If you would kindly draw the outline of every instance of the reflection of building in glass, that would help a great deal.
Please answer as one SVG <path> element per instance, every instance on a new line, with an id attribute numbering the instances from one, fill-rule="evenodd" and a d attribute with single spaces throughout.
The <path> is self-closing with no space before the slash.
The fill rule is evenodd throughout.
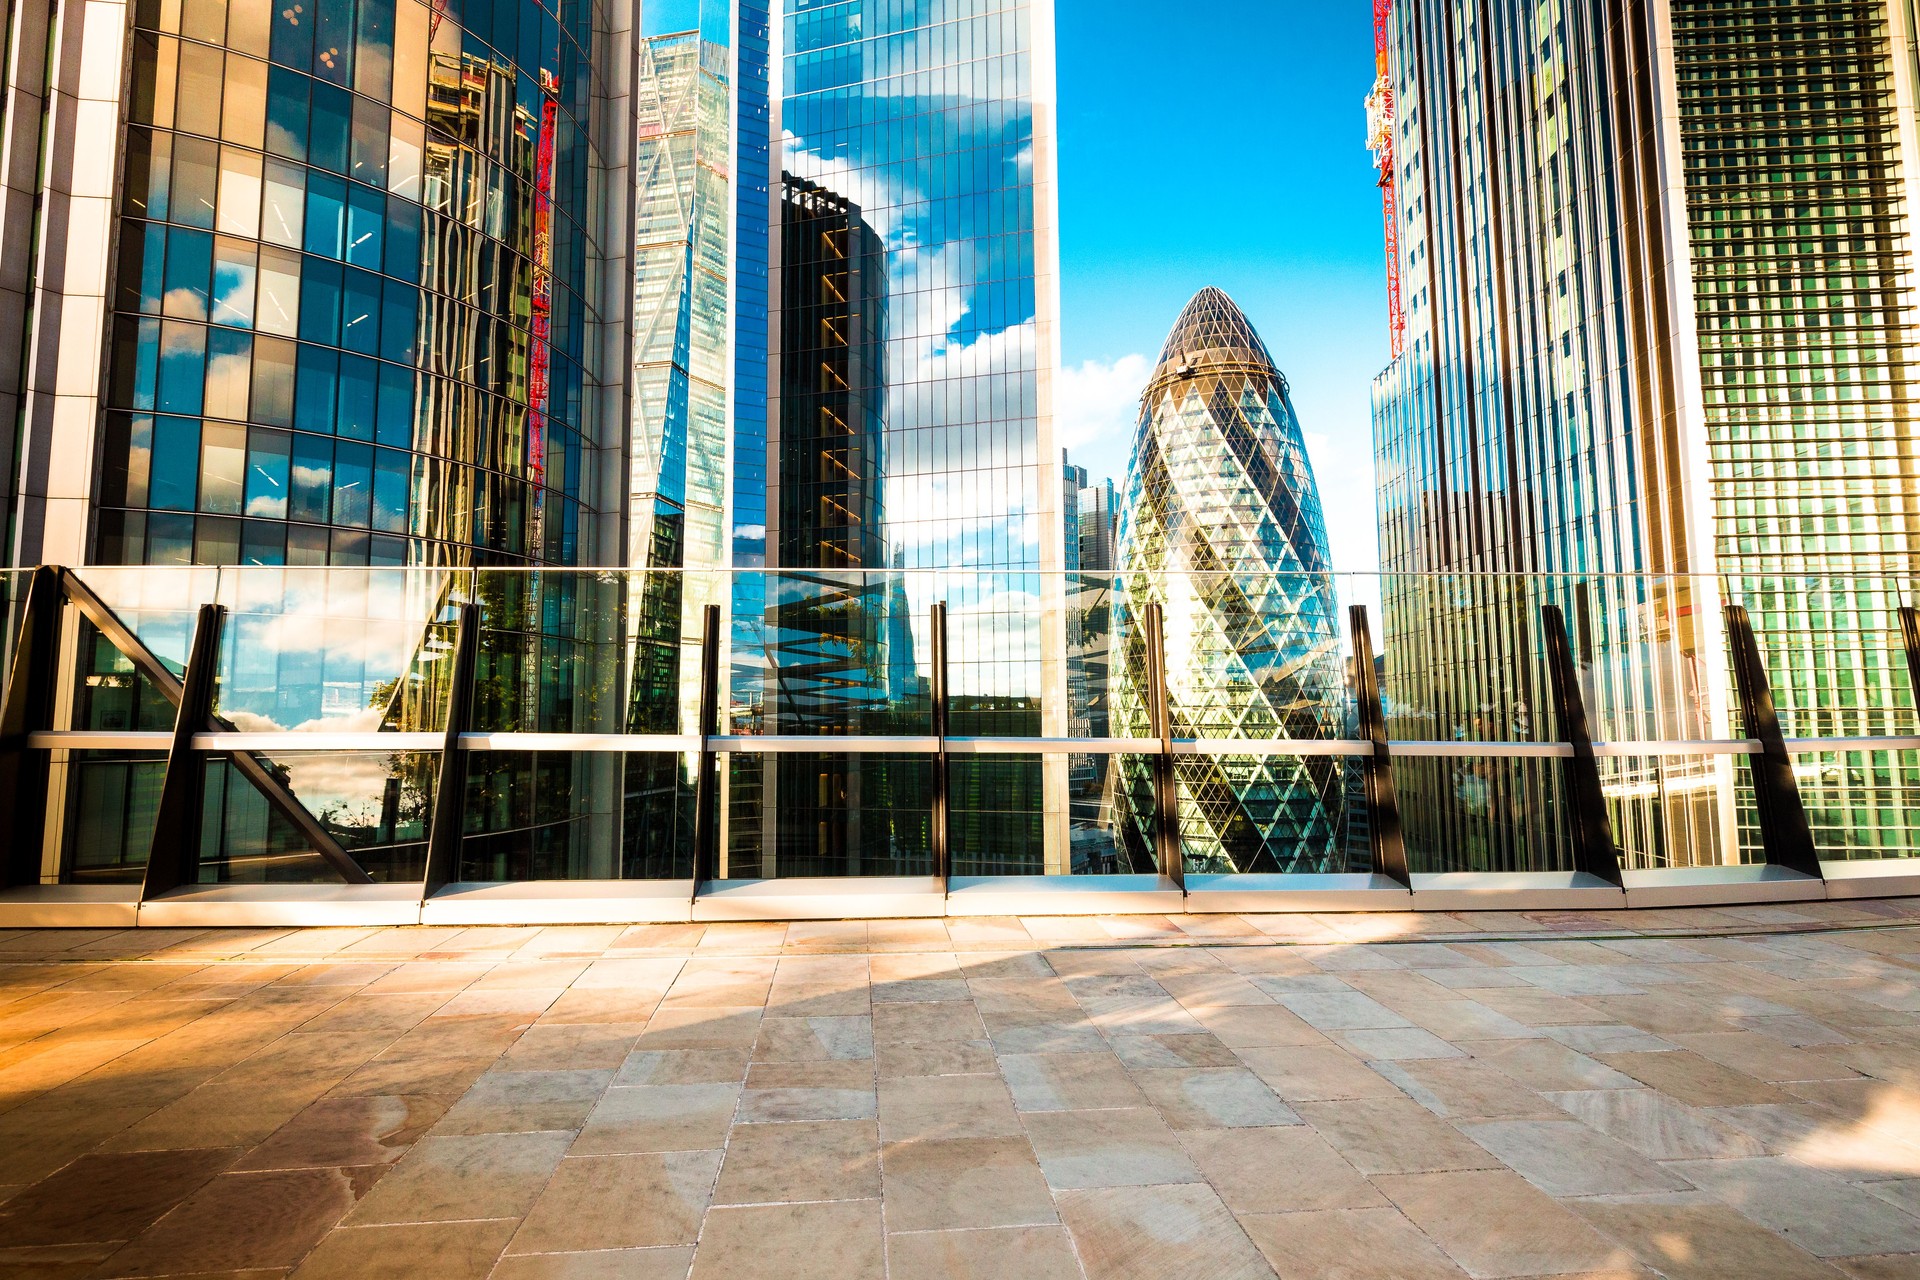
<path id="1" fill-rule="evenodd" d="M 771 552 L 785 575 L 775 583 L 768 604 L 771 730 L 781 735 L 892 733 L 908 709 L 893 703 L 899 663 L 912 664 L 911 638 L 893 612 L 903 602 L 884 541 L 887 284 L 886 248 L 855 201 L 788 174 L 780 189 L 778 343 L 782 352 L 772 506 L 777 515 Z M 914 800 L 924 804 L 926 763 L 853 755 L 782 754 L 773 761 L 772 814 L 761 816 L 760 831 L 773 837 L 762 874 L 854 874 L 891 871 L 901 844 L 895 821 L 925 829 L 910 813 Z M 738 841 L 734 858 L 745 869 L 756 852 Z M 908 813 L 894 814 L 902 786 L 909 787 Z"/>
<path id="2" fill-rule="evenodd" d="M 346 651 L 390 602 L 368 587 L 328 603 L 329 630 L 298 633 L 242 606 L 277 593 L 276 574 L 306 566 L 566 565 L 598 557 L 595 522 L 610 504 L 596 490 L 597 422 L 618 420 L 623 396 L 599 385 L 595 355 L 605 306 L 588 261 L 600 255 L 587 174 L 596 164 L 590 11 L 512 0 L 450 12 L 419 0 L 283 6 L 239 0 L 141 8 L 127 24 L 65 23 L 49 88 L 82 111 L 52 115 L 35 202 L 45 235 L 8 238 L 4 278 L 31 281 L 32 370 L 21 409 L 21 515 L 10 552 L 16 562 L 248 566 L 220 580 L 231 615 L 223 700 L 253 728 L 346 727 L 381 723 L 388 686 L 431 651 L 423 620 L 385 667 Z M 491 579 L 481 598 L 503 632 L 488 658 L 494 710 L 558 728 L 574 706 L 561 672 L 581 650 L 573 622 L 595 611 L 572 581 L 551 579 L 519 592 Z M 272 764 L 317 821 L 383 877 L 412 875 L 424 815 L 410 766 L 328 772 L 292 758 Z M 222 762 L 209 769 L 204 876 L 301 880 L 313 874 L 284 812 Z M 493 796 L 546 784 L 546 813 L 519 826 L 545 826 L 544 849 L 502 861 L 484 833 L 467 846 L 475 875 L 525 872 L 576 824 L 571 765 L 504 757 L 475 766 L 475 790 Z M 94 839 L 111 813 L 127 858 L 145 857 L 154 765 L 105 755 L 80 759 L 64 780 Z M 147 681 L 101 647 L 83 643 L 89 677 L 128 696 L 94 701 L 101 725 L 162 719 Z M 24 129 L 29 112 L 8 111 L 5 129 Z"/>
<path id="3" fill-rule="evenodd" d="M 1401 0 L 1392 7 L 1388 88 L 1398 107 L 1382 152 L 1398 184 L 1398 258 L 1408 343 L 1373 390 L 1385 572 L 1567 574 L 1563 580 L 1386 581 L 1385 645 L 1393 654 L 1394 734 L 1414 739 L 1548 735 L 1536 606 L 1562 605 L 1599 738 L 1661 740 L 1730 736 L 1719 601 L 1701 586 L 1717 574 L 1749 605 L 1762 645 L 1791 676 L 1773 689 L 1788 735 L 1910 733 L 1893 709 L 1913 705 L 1889 640 L 1895 581 L 1914 569 L 1912 227 L 1903 199 L 1914 117 L 1900 105 L 1912 14 L 1893 5 L 1659 3 L 1612 10 Z M 1566 866 L 1558 765 L 1483 761 L 1473 765 L 1409 762 L 1398 771 L 1410 851 L 1429 868 Z M 1732 764 L 1702 758 L 1604 762 L 1614 835 L 1633 866 L 1709 863 L 1743 857 Z M 1919 781 L 1911 754 L 1803 758 L 1801 791 L 1826 854 L 1910 847 Z M 1807 574 L 1846 579 L 1839 595 Z M 1693 573 L 1693 584 L 1645 576 Z"/>
<path id="4" fill-rule="evenodd" d="M 1150 601 L 1164 606 L 1168 697 L 1174 737 L 1192 738 L 1316 739 L 1338 737 L 1345 717 L 1339 632 L 1321 504 L 1286 382 L 1246 318 L 1225 294 L 1209 287 L 1196 295 L 1176 322 L 1144 394 L 1120 521 L 1116 630 L 1122 647 L 1114 704 L 1119 736 L 1150 737 L 1143 609 Z M 1276 872 L 1345 869 L 1341 840 L 1342 770 L 1330 759 L 1183 756 L 1176 763 L 1181 838 L 1189 870 L 1216 872 Z M 1122 770 L 1123 835 L 1136 865 L 1151 865 L 1149 760 L 1126 756 Z"/>
<path id="5" fill-rule="evenodd" d="M 1066 569 L 1068 736 L 1076 738 L 1107 738 L 1110 724 L 1110 659 L 1116 510 L 1112 480 L 1090 481 L 1086 470 L 1067 461 L 1063 452 L 1063 508 Z M 1110 756 L 1081 753 L 1069 757 L 1069 822 L 1072 870 L 1077 874 L 1114 872 L 1128 869 L 1113 834 Z"/>
<path id="6" fill-rule="evenodd" d="M 1045 578 L 1064 568 L 1059 457 L 1052 442 L 1051 373 L 1057 364 L 1051 5 L 1012 0 L 884 6 L 833 5 L 787 0 L 778 134 L 791 189 L 856 208 L 882 261 L 860 281 L 887 290 L 875 355 L 838 394 L 873 419 L 850 427 L 879 430 L 880 494 L 858 493 L 867 472 L 834 478 L 818 413 L 795 413 L 783 402 L 797 385 L 804 395 L 823 339 L 784 313 L 773 326 L 776 402 L 770 414 L 770 481 L 783 490 L 770 507 L 769 551 L 781 567 L 833 567 L 833 557 L 807 549 L 805 538 L 854 524 L 824 520 L 820 506 L 840 484 L 870 506 L 848 513 L 880 521 L 859 534 L 885 553 L 859 564 L 906 569 L 906 599 L 920 617 L 939 593 L 952 607 L 953 732 L 1065 733 L 1065 630 L 1060 621 L 1040 630 L 1031 661 L 1005 661 L 1006 637 L 1034 628 Z M 953 764 L 953 851 L 957 871 L 1065 869 L 1065 815 L 1066 760 L 966 758 Z M 999 574 L 935 579 L 912 571 L 951 568 L 997 570 Z M 775 299 L 776 310 L 813 305 L 805 294 Z M 833 808 L 853 803 L 836 789 L 816 790 Z M 794 481 L 807 486 L 797 503 L 783 489 Z M 786 290 L 791 275 L 783 264 L 775 277 Z M 788 430 L 804 432 L 798 448 L 789 447 Z M 797 540 L 784 525 L 804 520 Z"/>
<path id="7" fill-rule="evenodd" d="M 732 184 L 736 74 L 745 93 L 764 72 L 764 53 L 739 47 L 731 0 L 703 0 L 686 11 L 644 9 L 636 99 L 633 391 L 629 463 L 628 564 L 647 570 L 726 570 L 735 556 L 733 521 L 729 514 L 733 421 L 740 408 L 733 348 L 749 325 L 734 323 L 734 291 L 744 279 L 763 289 L 766 208 L 762 189 L 757 204 L 736 198 Z M 628 625 L 634 652 L 631 731 L 673 733 L 697 722 L 704 609 L 710 603 L 729 603 L 729 582 L 719 574 L 653 574 L 638 578 Z M 675 849 L 688 833 L 691 780 L 681 760 L 653 755 L 628 760 L 625 838 L 629 860 L 646 859 L 666 874 L 660 852 Z M 764 395 L 762 377 L 748 413 L 752 422 Z M 764 303 L 750 328 L 764 330 Z"/>

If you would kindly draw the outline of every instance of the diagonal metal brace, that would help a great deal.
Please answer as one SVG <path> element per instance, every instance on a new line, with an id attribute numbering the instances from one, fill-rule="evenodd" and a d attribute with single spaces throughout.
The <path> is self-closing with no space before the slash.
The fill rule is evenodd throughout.
<path id="1" fill-rule="evenodd" d="M 348 854 L 265 763 L 249 752 L 231 752 L 230 759 L 237 772 L 259 791 L 268 804 L 299 831 L 303 839 L 349 884 L 373 884 L 373 878 Z M 92 590 L 71 573 L 61 575 L 66 596 L 95 627 L 175 708 L 181 704 L 184 692 L 182 682 Z M 218 732 L 235 732 L 233 724 L 215 715 L 209 715 L 206 728 Z"/>

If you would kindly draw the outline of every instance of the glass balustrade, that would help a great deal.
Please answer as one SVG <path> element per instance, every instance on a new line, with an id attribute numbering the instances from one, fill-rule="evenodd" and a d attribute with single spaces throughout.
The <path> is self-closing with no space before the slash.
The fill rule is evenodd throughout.
<path id="1" fill-rule="evenodd" d="M 1772 578 L 1299 575 L 1289 578 L 920 572 L 85 567 L 64 571 L 54 653 L 25 648 L 30 572 L 0 577 L 11 710 L 35 680 L 54 691 L 7 759 L 45 752 L 47 797 L 36 874 L 15 884 L 139 884 L 155 843 L 179 837 L 188 884 L 462 883 L 900 878 L 1362 876 L 1372 873 L 1650 872 L 1790 862 L 1796 839 L 1832 862 L 1908 857 L 1920 813 L 1919 618 L 1913 582 Z M 198 627 L 218 627 L 210 691 L 196 708 L 188 669 Z M 157 831 L 163 792 L 192 820 L 191 833 Z"/>

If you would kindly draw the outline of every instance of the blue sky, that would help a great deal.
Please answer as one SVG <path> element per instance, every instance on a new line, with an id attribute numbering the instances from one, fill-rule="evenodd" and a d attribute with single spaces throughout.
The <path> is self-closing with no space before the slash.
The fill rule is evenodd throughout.
<path id="1" fill-rule="evenodd" d="M 1122 482 L 1140 384 L 1180 308 L 1197 289 L 1212 284 L 1231 294 L 1261 333 L 1291 385 L 1327 511 L 1334 562 L 1342 570 L 1372 571 L 1376 561 L 1368 387 L 1389 358 L 1380 200 L 1365 141 L 1364 99 L 1374 78 L 1371 7 L 1357 0 L 1192 0 L 1177 6 L 1143 0 L 1057 0 L 1063 352 L 1067 370 L 1056 406 L 1075 461 Z"/>

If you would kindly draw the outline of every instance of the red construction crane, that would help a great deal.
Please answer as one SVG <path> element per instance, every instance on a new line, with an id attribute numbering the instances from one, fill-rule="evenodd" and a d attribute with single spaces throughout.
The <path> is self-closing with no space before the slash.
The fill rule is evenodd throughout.
<path id="1" fill-rule="evenodd" d="M 1398 201 L 1393 142 L 1394 128 L 1394 109 L 1390 70 L 1388 36 L 1393 0 L 1374 0 L 1374 22 L 1376 65 L 1376 80 L 1366 100 L 1368 123 L 1368 143 L 1378 174 L 1383 203 L 1391 349 L 1396 358 L 1404 350 L 1405 326 L 1400 277 Z"/>

